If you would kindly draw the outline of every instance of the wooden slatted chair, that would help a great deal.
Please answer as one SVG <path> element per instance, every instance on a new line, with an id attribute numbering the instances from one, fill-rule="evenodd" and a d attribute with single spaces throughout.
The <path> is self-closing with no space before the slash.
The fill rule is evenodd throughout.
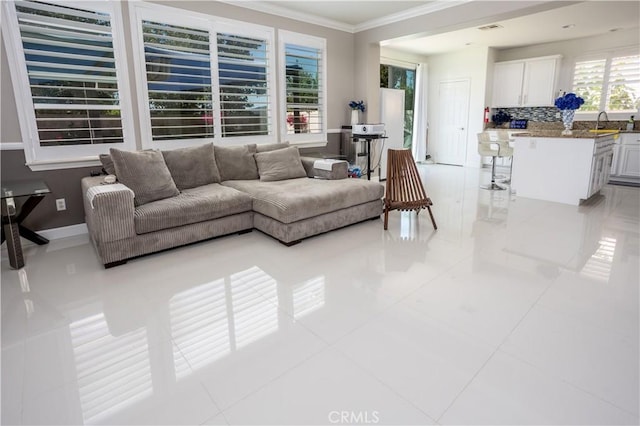
<path id="1" fill-rule="evenodd" d="M 415 210 L 418 214 L 421 209 L 427 209 L 429 213 L 434 229 L 438 229 L 431 210 L 432 202 L 426 193 L 420 177 L 413 157 L 410 150 L 397 150 L 389 149 L 387 156 L 387 172 L 386 189 L 384 203 L 384 229 L 387 230 L 388 226 L 388 215 L 390 210 L 399 210 L 404 211 Z"/>

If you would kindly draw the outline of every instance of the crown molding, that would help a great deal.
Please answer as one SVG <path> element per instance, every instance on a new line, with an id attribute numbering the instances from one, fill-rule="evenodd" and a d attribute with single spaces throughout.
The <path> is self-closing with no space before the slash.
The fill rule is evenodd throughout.
<path id="1" fill-rule="evenodd" d="M 398 22 L 419 16 L 425 15 L 449 8 L 468 3 L 475 0 L 435 0 L 430 3 L 405 10 L 382 17 L 367 21 L 361 24 L 354 26 L 354 32 L 359 32 Z"/>
<path id="2" fill-rule="evenodd" d="M 438 11 L 470 2 L 475 0 L 435 0 L 428 4 L 422 5 L 365 22 L 357 25 L 353 25 L 307 13 L 292 10 L 284 6 L 268 4 L 258 0 L 217 0 L 217 1 L 228 4 L 282 17 L 300 21 L 350 33 L 355 33 L 398 22 L 411 18 L 432 13 Z"/>
<path id="3" fill-rule="evenodd" d="M 337 30 L 351 33 L 355 33 L 355 26 L 346 23 L 302 12 L 294 11 L 283 6 L 264 3 L 260 1 L 242 0 L 217 0 L 220 2 L 261 12 L 308 23 L 326 27 Z"/>

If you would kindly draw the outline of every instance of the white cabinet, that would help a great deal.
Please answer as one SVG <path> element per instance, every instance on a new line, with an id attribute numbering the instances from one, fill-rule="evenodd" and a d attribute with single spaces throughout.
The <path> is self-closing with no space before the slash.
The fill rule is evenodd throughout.
<path id="1" fill-rule="evenodd" d="M 494 69 L 493 94 L 492 103 L 494 107 L 503 107 L 520 106 L 522 98 L 521 96 L 524 73 L 525 63 L 521 61 L 519 62 L 512 62 L 496 63 Z"/>
<path id="2" fill-rule="evenodd" d="M 640 178 L 640 144 L 636 144 L 634 145 L 622 145 L 621 148 L 618 172 L 618 175 L 622 177 L 636 178 Z"/>
<path id="3" fill-rule="evenodd" d="M 633 183 L 640 183 L 640 133 L 621 133 L 615 147 L 613 164 L 611 170 L 611 181 Z"/>
<path id="4" fill-rule="evenodd" d="M 609 171 L 613 157 L 614 139 L 610 136 L 603 136 L 592 139 L 580 138 L 516 137 L 514 151 L 511 189 L 519 196 L 576 205 L 597 193 L 609 180 Z"/>
<path id="5" fill-rule="evenodd" d="M 555 90 L 556 78 L 560 56 L 551 56 L 517 61 L 499 62 L 494 64 L 494 72 L 492 106 L 498 107 L 553 106 L 555 98 Z"/>

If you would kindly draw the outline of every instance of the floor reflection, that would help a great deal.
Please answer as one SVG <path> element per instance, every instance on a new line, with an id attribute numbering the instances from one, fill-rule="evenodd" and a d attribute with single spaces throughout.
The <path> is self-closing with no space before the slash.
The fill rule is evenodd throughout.
<path id="1" fill-rule="evenodd" d="M 85 423 L 97 423 L 115 412 L 135 404 L 153 393 L 149 350 L 145 328 L 136 329 L 117 337 L 110 333 L 104 314 L 100 313 L 71 323 L 69 327 L 78 380 L 78 390 L 82 412 Z"/>

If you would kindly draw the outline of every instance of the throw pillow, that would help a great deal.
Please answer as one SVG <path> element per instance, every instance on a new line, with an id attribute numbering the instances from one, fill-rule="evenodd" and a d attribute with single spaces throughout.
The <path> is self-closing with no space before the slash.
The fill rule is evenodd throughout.
<path id="1" fill-rule="evenodd" d="M 119 181 L 131 189 L 134 193 L 134 205 L 139 206 L 154 201 L 178 195 L 179 192 L 173 180 L 165 162 L 161 152 L 156 150 L 151 150 L 135 152 L 124 151 L 111 147 L 110 152 L 114 164 L 117 177 Z"/>
<path id="2" fill-rule="evenodd" d="M 307 175 L 301 161 L 297 146 L 288 148 L 255 154 L 255 158 L 261 181 L 276 181 L 295 178 L 306 177 Z"/>
<path id="3" fill-rule="evenodd" d="M 208 184 L 220 182 L 220 178 L 214 155 L 214 148 L 212 143 L 200 146 L 176 149 L 169 151 L 162 151 L 165 162 L 176 185 L 179 190 L 192 188 Z"/>
<path id="4" fill-rule="evenodd" d="M 115 168 L 111 155 L 107 154 L 99 154 L 99 159 L 102 165 L 105 172 L 109 175 L 116 175 Z"/>
<path id="5" fill-rule="evenodd" d="M 262 144 L 258 144 L 256 147 L 256 152 L 260 153 L 265 152 L 281 149 L 289 147 L 289 142 L 284 142 L 284 143 Z"/>
<path id="6" fill-rule="evenodd" d="M 258 172 L 253 154 L 256 152 L 256 144 L 228 147 L 214 146 L 216 161 L 220 175 L 221 181 L 234 180 L 253 180 L 259 177 Z"/>

